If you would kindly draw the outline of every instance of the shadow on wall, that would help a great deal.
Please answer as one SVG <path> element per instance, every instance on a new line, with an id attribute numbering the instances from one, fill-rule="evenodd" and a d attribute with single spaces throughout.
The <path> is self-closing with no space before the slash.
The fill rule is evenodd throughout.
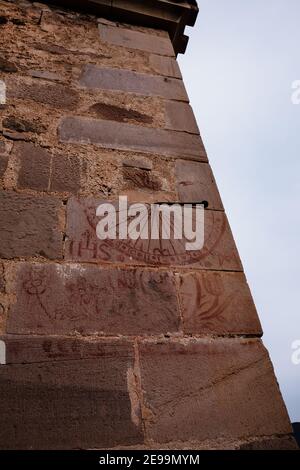
<path id="1" fill-rule="evenodd" d="M 300 447 L 300 423 L 293 423 L 292 425 L 294 433 L 294 435 L 299 447 Z"/>

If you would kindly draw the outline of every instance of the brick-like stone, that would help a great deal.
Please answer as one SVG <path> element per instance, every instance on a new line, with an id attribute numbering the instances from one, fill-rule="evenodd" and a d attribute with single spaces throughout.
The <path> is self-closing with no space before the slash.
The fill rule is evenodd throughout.
<path id="1" fill-rule="evenodd" d="M 209 209 L 223 210 L 222 202 L 219 193 L 211 168 L 209 164 L 179 160 L 177 160 L 175 165 L 175 170 L 178 196 L 180 201 L 184 203 L 204 201 L 207 201 Z"/>
<path id="2" fill-rule="evenodd" d="M 58 74 L 54 72 L 51 72 L 43 70 L 30 70 L 29 73 L 32 77 L 52 81 L 58 81 L 62 80 L 62 77 Z"/>
<path id="3" fill-rule="evenodd" d="M 0 191 L 0 258 L 5 258 L 43 256 L 53 259 L 59 259 L 62 255 L 62 235 L 59 229 L 59 211 L 61 207 L 61 203 L 55 198 L 45 196 L 39 197 L 16 193 L 12 191 Z"/>
<path id="4" fill-rule="evenodd" d="M 111 262 L 119 262 L 136 265 L 173 266 L 192 266 L 196 268 L 207 269 L 241 271 L 242 267 L 236 247 L 225 214 L 220 211 L 205 211 L 205 241 L 203 249 L 198 251 L 186 251 L 185 240 L 140 240 L 134 241 L 129 238 L 125 240 L 99 240 L 96 235 L 96 226 L 100 219 L 96 215 L 96 209 L 101 203 L 110 201 L 103 201 L 93 198 L 79 199 L 73 198 L 68 201 L 67 212 L 67 229 L 66 258 L 70 260 L 96 262 L 102 261 Z M 118 212 L 118 207 L 116 202 L 111 201 L 115 206 Z"/>
<path id="5" fill-rule="evenodd" d="M 167 156 L 174 156 L 202 161 L 207 161 L 206 153 L 200 136 L 179 132 L 152 128 L 125 123 L 117 123 L 119 122 L 92 119 L 81 117 L 67 117 L 62 119 L 59 128 L 59 136 L 61 142 L 90 144 L 95 144 L 105 148 L 117 149 L 159 154 Z"/>
<path id="6" fill-rule="evenodd" d="M 3 127 L 7 129 L 19 132 L 31 132 L 39 134 L 43 132 L 45 132 L 46 128 L 40 121 L 39 119 L 28 120 L 23 118 L 17 117 L 19 116 L 10 115 L 3 119 Z"/>
<path id="7" fill-rule="evenodd" d="M 140 158 L 134 157 L 136 158 L 128 158 L 124 160 L 123 161 L 122 163 L 124 167 L 137 168 L 147 170 L 151 170 L 153 169 L 153 165 L 151 161 L 145 158 Z"/>
<path id="8" fill-rule="evenodd" d="M 77 193 L 80 189 L 81 163 L 79 158 L 75 156 L 70 157 L 66 156 L 58 155 L 54 155 L 52 162 L 52 168 L 50 190 L 60 192 L 68 192 Z"/>
<path id="9" fill-rule="evenodd" d="M 186 340 L 161 343 L 147 342 L 140 345 L 140 359 L 142 383 L 144 394 L 144 413 L 147 437 L 159 443 L 174 441 L 197 441 L 220 438 L 241 438 L 289 434 L 291 430 L 289 419 L 274 374 L 273 368 L 266 351 L 259 340 L 199 339 Z"/>
<path id="10" fill-rule="evenodd" d="M 14 153 L 19 161 L 18 188 L 27 188 L 36 190 L 47 191 L 48 189 L 50 175 L 51 155 L 46 150 L 31 143 L 19 142 L 14 146 Z"/>
<path id="11" fill-rule="evenodd" d="M 16 98 L 24 100 L 32 100 L 42 104 L 48 105 L 54 108 L 71 110 L 76 109 L 79 101 L 78 93 L 68 87 L 58 84 L 50 84 L 19 82 L 11 82 L 8 83 L 7 94 L 8 98 Z"/>
<path id="12" fill-rule="evenodd" d="M 121 122 L 135 122 L 149 124 L 153 123 L 153 117 L 135 110 L 129 109 L 119 106 L 103 103 L 96 103 L 89 108 L 89 112 L 101 118 Z"/>
<path id="13" fill-rule="evenodd" d="M 172 101 L 166 101 L 165 106 L 165 125 L 166 129 L 182 131 L 188 132 L 194 134 L 199 134 L 199 129 L 191 106 L 187 103 Z"/>
<path id="14" fill-rule="evenodd" d="M 182 76 L 177 60 L 174 58 L 167 57 L 159 55 L 151 54 L 149 57 L 149 64 L 152 69 L 157 73 L 164 76 L 182 79 Z"/>
<path id="15" fill-rule="evenodd" d="M 2 425 L 0 431 L 0 449 L 51 449 L 108 448 L 120 445 L 135 445 L 143 441 L 139 408 L 135 399 L 136 393 L 133 378 L 134 359 L 132 346 L 122 341 L 76 340 L 78 339 L 46 337 L 42 339 L 37 337 L 23 338 L 5 336 L 0 338 L 6 343 L 8 365 L 0 367 L 0 410 Z"/>
<path id="16" fill-rule="evenodd" d="M 135 49 L 167 56 L 174 56 L 174 50 L 170 38 L 158 36 L 122 27 L 117 27 L 107 24 L 99 23 L 98 27 L 101 41 L 118 46 L 122 46 L 128 48 Z"/>
<path id="17" fill-rule="evenodd" d="M 21 334 L 73 334 L 77 332 L 84 334 L 124 335 L 163 334 L 179 330 L 179 313 L 174 279 L 172 275 L 166 272 L 152 272 L 140 270 L 112 270 L 91 266 L 86 267 L 79 265 L 38 264 L 32 265 L 28 263 L 20 266 L 17 272 L 17 292 L 16 303 L 10 312 L 7 329 L 8 333 Z"/>
<path id="18" fill-rule="evenodd" d="M 182 80 L 134 72 L 129 70 L 113 68 L 101 68 L 93 64 L 89 64 L 84 67 L 79 81 L 80 85 L 92 89 L 113 90 L 150 96 L 159 96 L 167 99 L 171 99 L 183 101 L 189 101 L 184 85 Z"/>
<path id="19" fill-rule="evenodd" d="M 162 189 L 162 183 L 160 179 L 155 175 L 151 171 L 143 169 L 130 167 L 123 167 L 123 177 L 126 183 L 128 184 L 129 188 L 140 188 L 149 189 L 153 191 L 157 191 Z"/>
<path id="20" fill-rule="evenodd" d="M 183 318 L 183 329 L 185 333 L 192 334 L 217 334 L 221 335 L 230 334 L 251 334 L 261 335 L 262 331 L 253 300 L 244 273 L 216 272 L 209 271 L 203 272 L 200 271 L 195 273 L 187 273 L 178 275 L 179 292 Z"/>

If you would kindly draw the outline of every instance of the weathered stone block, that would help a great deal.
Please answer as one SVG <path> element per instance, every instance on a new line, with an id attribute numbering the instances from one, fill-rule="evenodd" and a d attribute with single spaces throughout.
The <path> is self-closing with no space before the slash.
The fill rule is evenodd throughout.
<path id="1" fill-rule="evenodd" d="M 176 59 L 159 55 L 151 54 L 149 57 L 149 64 L 152 69 L 157 73 L 160 75 L 182 79 L 182 75 L 178 64 Z"/>
<path id="2" fill-rule="evenodd" d="M 205 243 L 201 251 L 186 251 L 185 240 L 175 240 L 171 236 L 171 240 L 157 240 L 149 238 L 148 240 L 131 240 L 128 236 L 127 240 L 113 239 L 101 240 L 96 237 L 96 227 L 100 219 L 96 215 L 96 209 L 101 203 L 110 201 L 103 201 L 93 198 L 79 199 L 73 198 L 68 201 L 67 212 L 67 229 L 66 256 L 67 260 L 97 262 L 101 261 L 112 262 L 120 262 L 128 264 L 163 266 L 193 266 L 193 268 L 241 271 L 242 267 L 236 247 L 225 214 L 220 211 L 205 211 Z M 150 205 L 148 214 L 150 218 Z M 118 212 L 117 202 L 115 207 Z"/>
<path id="3" fill-rule="evenodd" d="M 196 162 L 177 160 L 175 165 L 175 170 L 178 196 L 180 201 L 184 203 L 192 202 L 207 201 L 209 209 L 223 210 L 223 206 L 213 174 L 210 165 L 205 163 L 203 164 Z"/>
<path id="4" fill-rule="evenodd" d="M 291 430 L 288 416 L 274 376 L 274 371 L 266 351 L 259 340 L 202 339 L 198 340 L 192 339 L 162 343 L 146 342 L 140 345 L 140 358 L 142 385 L 144 396 L 146 433 L 147 437 L 159 443 L 174 441 L 187 441 L 223 438 L 246 438 L 250 436 L 269 436 L 277 434 L 289 434 Z"/>
<path id="5" fill-rule="evenodd" d="M 172 101 L 166 101 L 165 106 L 165 125 L 166 129 L 170 129 L 175 130 L 188 132 L 194 134 L 199 134 L 199 129 L 191 106 L 187 103 Z"/>
<path id="6" fill-rule="evenodd" d="M 59 128 L 59 136 L 61 142 L 90 144 L 95 144 L 107 148 L 137 151 L 149 153 L 155 153 L 167 156 L 177 156 L 183 158 L 190 158 L 201 161 L 207 161 L 206 153 L 200 136 L 180 132 L 157 129 L 125 123 L 120 123 L 112 121 L 99 120 L 80 117 L 67 117 L 62 119 Z"/>
<path id="7" fill-rule="evenodd" d="M 130 335 L 157 334 L 177 331 L 179 327 L 179 313 L 173 276 L 167 272 L 152 272 L 140 270 L 110 270 L 92 266 L 68 265 L 21 264 L 17 272 L 17 298 L 15 306 L 11 310 L 7 329 L 8 333 L 59 334 L 71 334 L 78 332 L 83 334 Z"/>
<path id="8" fill-rule="evenodd" d="M 130 188 L 137 188 L 148 189 L 153 191 L 157 191 L 162 189 L 162 183 L 158 177 L 148 170 L 138 168 L 130 167 L 123 167 L 123 178 Z"/>
<path id="9" fill-rule="evenodd" d="M 89 108 L 89 112 L 103 119 L 111 120 L 121 122 L 135 122 L 149 124 L 153 123 L 153 117 L 147 114 L 134 110 L 119 106 L 98 102 L 100 103 L 96 103 Z"/>
<path id="10" fill-rule="evenodd" d="M 110 68 L 101 68 L 93 64 L 89 64 L 84 67 L 79 81 L 80 85 L 92 89 L 113 90 L 145 95 L 158 96 L 172 100 L 189 101 L 183 82 L 180 80 L 171 78 L 139 73 L 124 69 Z"/>
<path id="11" fill-rule="evenodd" d="M 7 94 L 8 98 L 16 98 L 26 100 L 32 100 L 42 104 L 48 105 L 54 108 L 71 110 L 76 109 L 79 100 L 77 92 L 65 86 L 58 84 L 44 84 L 38 83 L 16 82 L 10 81 L 7 86 L 8 87 Z"/>
<path id="12" fill-rule="evenodd" d="M 59 229 L 59 212 L 61 205 L 57 199 L 45 196 L 41 197 L 32 196 L 16 193 L 12 191 L 0 191 L 0 257 L 5 258 L 43 256 L 52 259 L 57 259 L 62 257 L 62 235 Z"/>
<path id="13" fill-rule="evenodd" d="M 142 442 L 142 435 L 139 406 L 136 397 L 133 369 L 134 365 L 133 350 L 132 346 L 122 341 L 83 341 L 67 338 L 17 338 L 6 336 L 0 338 L 6 342 L 7 356 L 7 366 L 0 366 L 0 395 L 6 399 L 0 399 L 0 409 L 2 424 L 0 431 L 0 448 L 5 449 L 68 449 L 113 447 L 119 445 L 134 445 Z"/>
<path id="14" fill-rule="evenodd" d="M 28 188 L 36 190 L 47 191 L 49 184 L 51 161 L 51 156 L 45 149 L 36 146 L 31 143 L 19 142 L 14 145 L 14 152 L 19 162 L 18 186 L 20 188 Z"/>
<path id="15" fill-rule="evenodd" d="M 80 189 L 81 167 L 81 162 L 79 158 L 75 156 L 70 157 L 66 156 L 58 155 L 54 155 L 52 162 L 52 168 L 50 190 L 60 192 L 68 192 L 77 193 Z"/>
<path id="16" fill-rule="evenodd" d="M 117 27 L 107 24 L 99 23 L 98 27 L 101 41 L 111 44 L 128 48 L 140 50 L 168 56 L 174 56 L 174 50 L 171 41 L 168 37 L 163 37 L 134 30 L 135 29 L 129 29 L 122 27 Z"/>
<path id="17" fill-rule="evenodd" d="M 244 273 L 217 272 L 206 271 L 208 272 L 185 273 L 178 276 L 180 301 L 182 310 L 183 320 L 183 329 L 185 333 L 192 334 L 216 334 L 220 335 L 231 334 L 252 334 L 261 335 L 262 331 L 253 300 Z"/>

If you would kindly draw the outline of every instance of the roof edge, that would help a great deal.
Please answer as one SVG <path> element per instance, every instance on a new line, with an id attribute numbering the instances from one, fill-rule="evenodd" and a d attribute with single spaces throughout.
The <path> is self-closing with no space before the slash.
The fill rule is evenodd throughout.
<path id="1" fill-rule="evenodd" d="M 174 0 L 137 0 L 42 0 L 46 3 L 78 11 L 89 13 L 112 20 L 119 21 L 131 24 L 165 30 L 168 31 L 176 54 L 185 52 L 189 38 L 184 34 L 185 26 L 194 26 L 199 11 L 196 0 L 185 0 L 187 1 Z"/>

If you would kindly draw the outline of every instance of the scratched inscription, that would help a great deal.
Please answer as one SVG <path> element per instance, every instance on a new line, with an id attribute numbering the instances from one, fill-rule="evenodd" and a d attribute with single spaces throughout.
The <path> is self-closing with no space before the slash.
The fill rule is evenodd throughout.
<path id="1" fill-rule="evenodd" d="M 190 333 L 208 333 L 226 334 L 230 333 L 235 334 L 261 334 L 261 328 L 256 311 L 247 282 L 243 273 L 213 272 L 195 272 L 178 276 L 180 299 L 183 315 L 184 331 Z"/>
<path id="2" fill-rule="evenodd" d="M 161 239 L 157 240 L 129 240 L 99 240 L 96 235 L 96 227 L 99 220 L 96 216 L 96 209 L 103 201 L 90 198 L 84 199 L 73 198 L 68 202 L 67 215 L 67 230 L 66 253 L 67 259 L 75 261 L 102 262 L 106 263 L 115 262 L 138 265 L 169 266 L 186 266 L 190 265 L 204 269 L 217 269 L 242 270 L 242 268 L 235 244 L 225 215 L 222 211 L 205 211 L 205 240 L 204 247 L 197 251 L 185 251 L 185 239 L 179 240 L 172 239 L 168 240 Z"/>
<path id="3" fill-rule="evenodd" d="M 141 269 L 123 270 L 117 270 L 103 269 L 95 266 L 69 265 L 42 264 L 30 265 L 24 263 L 19 268 L 17 274 L 17 300 L 11 311 L 8 322 L 8 333 L 37 332 L 46 334 L 78 332 L 82 333 L 113 334 L 145 334 L 164 333 L 178 330 L 179 317 L 174 279 L 172 275 L 167 272 L 149 272 Z"/>

